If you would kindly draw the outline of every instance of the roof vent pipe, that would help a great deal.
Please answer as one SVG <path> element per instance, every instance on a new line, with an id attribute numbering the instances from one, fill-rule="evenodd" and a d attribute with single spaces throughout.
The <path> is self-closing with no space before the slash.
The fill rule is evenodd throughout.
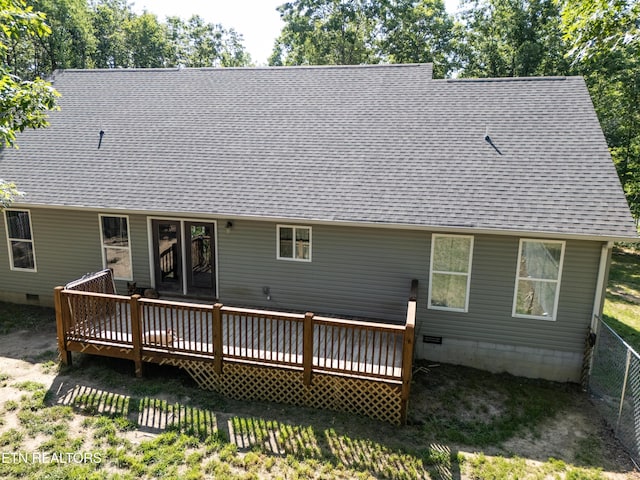
<path id="1" fill-rule="evenodd" d="M 494 148 L 499 155 L 502 155 L 502 153 L 499 149 L 494 143 L 492 139 L 489 134 L 489 129 L 487 125 L 485 132 L 484 140 L 490 145 Z"/>

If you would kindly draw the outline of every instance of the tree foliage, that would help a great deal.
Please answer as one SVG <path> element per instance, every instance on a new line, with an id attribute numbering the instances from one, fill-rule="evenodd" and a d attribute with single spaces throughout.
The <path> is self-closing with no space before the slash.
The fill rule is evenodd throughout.
<path id="1" fill-rule="evenodd" d="M 24 195 L 18 190 L 15 184 L 11 182 L 7 182 L 0 178 L 0 210 L 9 207 L 16 197 Z"/>
<path id="2" fill-rule="evenodd" d="M 374 29 L 374 23 L 371 17 L 372 6 L 368 0 L 300 0 L 283 4 L 278 9 L 285 24 L 270 60 L 271 65 L 310 65 L 375 63 L 371 43 L 372 33 Z"/>
<path id="3" fill-rule="evenodd" d="M 34 52 L 42 69 L 41 74 L 46 74 L 57 69 L 76 68 L 93 68 L 93 61 L 91 57 L 95 49 L 95 39 L 91 22 L 91 12 L 85 0 L 31 0 L 31 4 L 35 10 L 45 14 L 47 23 L 52 31 L 50 35 L 35 37 Z"/>
<path id="4" fill-rule="evenodd" d="M 184 21 L 178 17 L 167 17 L 167 26 L 172 49 L 172 61 L 177 64 L 193 67 L 203 67 L 215 65 L 234 67 L 247 65 L 251 62 L 249 56 L 245 51 L 242 45 L 242 37 L 232 29 L 225 29 L 219 24 L 206 23 L 200 16 L 195 15 L 186 21 Z"/>
<path id="5" fill-rule="evenodd" d="M 444 1 L 440 0 L 380 0 L 376 12 L 379 22 L 378 39 L 374 42 L 377 47 L 377 51 L 382 60 L 391 63 L 433 63 L 435 77 L 444 77 L 452 71 L 452 44 L 454 29 L 454 18 L 446 12 Z"/>
<path id="6" fill-rule="evenodd" d="M 446 11 L 442 0 L 299 0 L 283 4 L 278 8 L 285 24 L 269 62 L 273 65 L 337 64 L 364 64 L 384 62 L 398 63 L 431 62 L 435 64 L 436 76 L 444 76 L 450 69 L 450 42 L 452 35 L 453 19 Z"/>
<path id="7" fill-rule="evenodd" d="M 47 82 L 39 78 L 24 80 L 11 71 L 7 60 L 18 53 L 14 48 L 26 38 L 44 37 L 50 33 L 50 29 L 44 22 L 44 15 L 34 11 L 21 0 L 0 0 L 0 149 L 8 147 L 16 146 L 16 133 L 28 128 L 37 128 L 47 126 L 46 112 L 55 108 L 57 93 Z M 14 183 L 0 179 L 0 209 L 8 207 L 15 197 L 22 195 Z"/>
<path id="8" fill-rule="evenodd" d="M 6 60 L 7 64 L 14 73 L 24 78 L 50 75 L 55 69 L 81 68 L 136 68 L 190 66 L 196 67 L 213 66 L 245 66 L 250 64 L 251 60 L 243 44 L 242 36 L 232 29 L 225 29 L 222 25 L 207 23 L 199 15 L 186 20 L 177 17 L 169 18 L 162 22 L 152 13 L 135 14 L 126 0 L 31 0 L 27 0 L 34 11 L 42 11 L 50 28 L 47 35 L 39 33 L 28 37 L 22 37 L 11 43 Z"/>
<path id="9" fill-rule="evenodd" d="M 132 22 L 134 14 L 125 0 L 103 0 L 93 5 L 91 11 L 91 22 L 93 26 L 93 32 L 95 39 L 95 49 L 92 56 L 95 68 L 114 68 L 128 65 L 130 60 L 130 40 L 127 35 L 126 26 Z"/>
<path id="10" fill-rule="evenodd" d="M 575 60 L 580 61 L 596 56 L 605 56 L 612 52 L 626 50 L 630 47 L 636 51 L 640 42 L 640 3 L 636 0 L 563 0 L 562 5 L 562 18 L 566 37 L 572 46 L 570 54 Z"/>
<path id="11" fill-rule="evenodd" d="M 559 8 L 555 0 L 464 0 L 462 4 L 461 23 L 457 25 L 456 40 L 456 52 L 462 76 L 471 77 L 497 77 L 547 75 L 565 75 L 570 71 L 570 65 L 566 58 L 568 48 L 564 42 Z"/>
<path id="12" fill-rule="evenodd" d="M 49 83 L 37 77 L 31 80 L 23 79 L 13 71 L 6 61 L 16 55 L 15 46 L 19 44 L 25 39 L 39 37 L 44 37 L 50 33 L 50 29 L 44 22 L 44 14 L 35 12 L 21 0 L 0 0 L 0 57 L 2 61 L 0 65 L 0 146 L 10 147 L 16 145 L 16 133 L 29 128 L 39 128 L 47 125 L 47 112 L 55 108 L 57 93 Z M 3 193 L 8 191 L 8 185 L 4 182 L 0 188 L 0 197 L 4 198 Z"/>
<path id="13" fill-rule="evenodd" d="M 585 76 L 604 132 L 625 193 L 634 216 L 640 219 L 640 108 L 640 13 L 640 2 L 628 0 L 564 0 L 562 16 L 566 40 L 571 48 L 569 54 L 575 70 Z"/>

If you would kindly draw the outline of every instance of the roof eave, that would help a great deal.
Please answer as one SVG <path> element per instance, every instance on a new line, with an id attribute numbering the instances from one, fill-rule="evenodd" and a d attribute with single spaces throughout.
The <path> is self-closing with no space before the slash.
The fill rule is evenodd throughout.
<path id="1" fill-rule="evenodd" d="M 292 222 L 313 225 L 330 225 L 335 226 L 377 228 L 407 230 L 419 230 L 437 233 L 453 233 L 483 235 L 514 236 L 518 237 L 529 236 L 538 238 L 561 239 L 568 239 L 603 242 L 636 242 L 640 241 L 639 233 L 626 235 L 590 233 L 579 233 L 522 229 L 505 229 L 455 225 L 437 225 L 383 222 L 356 221 L 270 216 L 247 215 L 224 212 L 208 213 L 170 211 L 156 210 L 158 211 L 99 207 L 89 207 L 77 205 L 52 205 L 15 202 L 10 208 L 38 208 L 83 211 L 90 211 L 98 213 L 114 213 L 132 215 L 143 215 L 153 217 L 172 217 L 210 219 L 214 220 L 227 219 L 281 223 Z"/>

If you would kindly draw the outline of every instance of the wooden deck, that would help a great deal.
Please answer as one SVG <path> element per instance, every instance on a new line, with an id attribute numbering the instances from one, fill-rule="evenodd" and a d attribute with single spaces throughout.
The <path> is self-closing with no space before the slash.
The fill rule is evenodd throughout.
<path id="1" fill-rule="evenodd" d="M 301 372 L 304 385 L 311 386 L 313 375 L 330 375 L 395 385 L 400 389 L 405 403 L 408 398 L 412 365 L 415 317 L 415 296 L 413 292 L 408 303 L 406 325 L 395 325 L 315 316 L 313 313 L 300 314 L 228 307 L 221 304 L 211 305 L 142 298 L 138 295 L 124 296 L 114 294 L 111 280 L 106 270 L 93 277 L 55 289 L 59 347 L 63 362 L 70 363 L 72 351 L 131 359 L 134 363 L 136 374 L 141 376 L 144 362 L 184 364 L 190 362 L 209 364 L 213 374 L 222 375 L 224 364 L 240 364 Z"/>

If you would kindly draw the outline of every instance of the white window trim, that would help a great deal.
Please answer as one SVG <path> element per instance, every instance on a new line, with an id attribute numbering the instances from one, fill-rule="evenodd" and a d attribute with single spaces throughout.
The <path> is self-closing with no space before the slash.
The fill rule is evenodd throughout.
<path id="1" fill-rule="evenodd" d="M 276 230 L 276 259 L 281 260 L 310 263 L 312 260 L 312 227 L 303 225 L 294 225 L 278 224 Z M 296 229 L 308 229 L 309 233 L 309 259 L 300 258 L 296 258 L 295 255 L 296 248 L 295 244 L 296 236 Z M 293 257 L 282 257 L 280 254 L 280 228 L 289 228 L 293 229 Z"/>
<path id="2" fill-rule="evenodd" d="M 128 250 L 129 262 L 131 267 L 130 272 L 130 277 L 114 277 L 114 280 L 121 280 L 132 281 L 134 276 L 133 273 L 133 267 L 131 247 L 131 226 L 129 216 L 120 214 L 110 214 L 106 213 L 104 214 L 99 214 L 99 222 L 100 240 L 101 252 L 103 268 L 108 268 L 107 261 L 105 254 L 105 250 L 106 248 L 122 250 Z M 127 222 L 127 229 L 128 247 L 114 246 L 106 246 L 104 243 L 104 237 L 102 217 L 113 217 L 126 218 Z"/>
<path id="3" fill-rule="evenodd" d="M 557 312 L 559 301 L 561 283 L 564 260 L 566 241 L 560 240 L 533 239 L 531 238 L 521 238 L 519 242 L 519 247 L 516 267 L 515 282 L 512 311 L 512 317 L 517 318 L 531 319 L 549 321 L 557 321 Z M 558 276 L 557 280 L 544 279 L 540 279 L 529 277 L 520 277 L 519 273 L 521 260 L 522 250 L 524 242 L 553 243 L 561 245 L 561 253 L 558 268 Z M 521 279 L 525 281 L 529 279 L 533 281 L 539 282 L 556 283 L 556 288 L 554 302 L 553 311 L 551 316 L 528 315 L 515 312 L 517 308 L 518 287 Z"/>
<path id="4" fill-rule="evenodd" d="M 429 272 L 429 282 L 427 306 L 429 309 L 446 311 L 467 313 L 469 310 L 470 284 L 472 271 L 473 253 L 474 247 L 474 236 L 468 235 L 432 234 L 431 243 L 430 265 Z M 465 238 L 470 239 L 468 269 L 467 273 L 442 271 L 439 270 L 434 272 L 433 266 L 435 243 L 435 238 Z M 463 276 L 467 276 L 465 303 L 464 308 L 456 308 L 432 305 L 432 289 L 433 275 L 434 273 Z"/>
<path id="5" fill-rule="evenodd" d="M 36 249 L 35 246 L 34 233 L 32 224 L 31 211 L 28 209 L 14 209 L 6 208 L 4 216 L 5 230 L 8 248 L 10 266 L 10 270 L 17 271 L 37 273 Z M 28 213 L 29 227 L 31 236 L 30 240 L 21 239 L 9 237 L 9 228 L 6 213 L 10 211 L 26 212 Z M 34 269 L 14 267 L 13 251 L 11 243 L 13 241 L 28 241 L 31 243 L 34 263 Z"/>

